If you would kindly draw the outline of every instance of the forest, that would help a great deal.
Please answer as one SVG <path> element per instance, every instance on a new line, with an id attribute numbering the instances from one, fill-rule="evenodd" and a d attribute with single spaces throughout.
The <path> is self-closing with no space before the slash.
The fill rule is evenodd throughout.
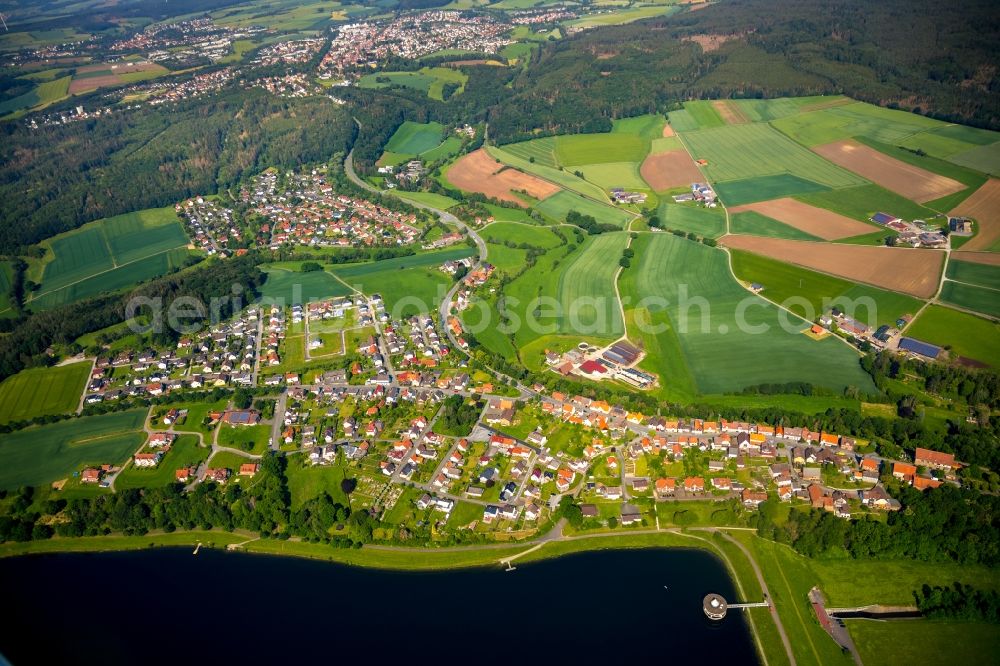
<path id="1" fill-rule="evenodd" d="M 347 113 L 325 99 L 274 99 L 259 91 L 230 91 L 209 101 L 197 100 L 170 107 L 147 108 L 137 113 L 124 113 L 68 125 L 46 126 L 33 131 L 21 123 L 0 124 L 0 198 L 6 203 L 0 211 L 0 254 L 17 254 L 29 245 L 92 220 L 141 209 L 171 205 L 193 195 L 214 193 L 238 185 L 240 181 L 271 166 L 292 167 L 324 161 L 339 152 L 345 153 L 355 129 Z"/>
<path id="2" fill-rule="evenodd" d="M 489 111 L 491 136 L 501 144 L 526 138 L 534 132 L 555 133 L 607 131 L 609 119 L 662 110 L 689 98 L 768 97 L 840 93 L 868 102 L 911 110 L 948 120 L 993 129 L 1000 127 L 1000 94 L 994 61 L 1000 30 L 995 4 L 987 0 L 947 3 L 924 0 L 888 0 L 877 3 L 860 0 L 734 0 L 714 4 L 702 10 L 595 31 L 545 46 L 535 62 L 514 82 L 513 93 Z M 721 35 L 727 40 L 716 50 L 706 53 L 689 38 L 698 35 Z"/>

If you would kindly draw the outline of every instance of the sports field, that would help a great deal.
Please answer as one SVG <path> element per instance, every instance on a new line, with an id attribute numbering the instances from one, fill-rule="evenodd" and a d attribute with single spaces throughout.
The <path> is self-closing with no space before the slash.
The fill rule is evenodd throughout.
<path id="1" fill-rule="evenodd" d="M 35 307 L 48 307 L 95 295 L 103 291 L 114 291 L 160 275 L 182 265 L 188 253 L 185 248 L 189 242 L 172 207 L 149 209 L 96 221 L 42 242 L 47 251 L 43 259 L 30 263 L 28 271 L 29 278 L 41 284 L 28 303 Z"/>
<path id="2" fill-rule="evenodd" d="M 146 414 L 145 408 L 130 411 L 65 420 L 48 425 L 33 427 L 8 434 L 0 434 L 0 488 L 13 489 L 23 485 L 40 485 L 68 477 L 86 465 L 117 464 L 124 462 L 147 438 L 141 430 Z"/>
<path id="3" fill-rule="evenodd" d="M 680 230 L 686 232 L 691 232 L 703 237 L 716 238 L 725 233 L 725 212 L 720 209 L 710 209 L 688 204 L 680 204 L 663 202 L 657 209 L 657 214 L 660 219 L 662 228 L 672 230 Z"/>
<path id="4" fill-rule="evenodd" d="M 647 300 L 645 313 L 653 323 L 668 325 L 665 331 L 644 333 L 630 326 L 629 335 L 636 341 L 645 343 L 651 358 L 646 365 L 659 373 L 661 381 L 670 387 L 677 377 L 691 376 L 700 393 L 724 393 L 763 383 L 807 382 L 839 390 L 848 385 L 870 391 L 872 383 L 859 366 L 856 354 L 844 344 L 832 339 L 815 341 L 800 333 L 806 323 L 787 315 L 790 331 L 780 328 L 778 310 L 771 304 L 741 288 L 730 276 L 726 255 L 719 250 L 667 234 L 643 234 L 634 244 L 637 261 L 624 272 L 619 285 L 623 296 L 638 304 L 642 298 L 655 297 L 666 300 L 658 304 Z"/>
<path id="5" fill-rule="evenodd" d="M 86 361 L 55 367 L 26 369 L 4 380 L 0 385 L 0 424 L 31 419 L 38 416 L 67 413 L 77 410 L 81 396 L 88 381 L 91 365 L 90 361 Z"/>
<path id="6" fill-rule="evenodd" d="M 577 334 L 615 339 L 624 334 L 624 328 L 619 304 L 615 289 L 615 276 L 619 268 L 618 260 L 629 238 L 623 233 L 606 233 L 586 239 L 582 249 L 559 275 L 558 288 L 559 300 L 563 313 L 558 331 L 565 334 Z"/>
<path id="7" fill-rule="evenodd" d="M 789 174 L 832 188 L 847 187 L 866 183 L 863 179 L 830 163 L 786 137 L 769 125 L 760 123 L 719 127 L 683 134 L 682 138 L 690 149 L 695 159 L 705 159 L 709 163 L 704 167 L 711 180 L 720 182 L 774 175 Z"/>
<path id="8" fill-rule="evenodd" d="M 1000 325 L 986 319 L 938 305 L 932 305 L 923 311 L 906 330 L 907 335 L 939 345 L 951 347 L 952 353 L 979 361 L 995 367 L 1000 363 Z"/>
<path id="9" fill-rule="evenodd" d="M 536 210 L 557 221 L 564 221 L 568 212 L 574 210 L 579 213 L 592 216 L 600 223 L 606 223 L 624 227 L 634 217 L 626 212 L 608 205 L 601 204 L 569 191 L 562 191 L 535 205 Z"/>
<path id="10" fill-rule="evenodd" d="M 923 304 L 920 300 L 905 295 L 852 282 L 742 251 L 732 251 L 732 267 L 736 277 L 748 283 L 758 283 L 764 286 L 763 297 L 782 305 L 811 321 L 836 306 L 858 319 L 874 327 L 884 324 L 892 324 L 904 314 L 914 315 Z"/>
<path id="11" fill-rule="evenodd" d="M 395 132 L 384 148 L 389 152 L 411 155 L 416 155 L 435 148 L 442 142 L 444 127 L 438 122 L 422 123 L 417 123 L 410 121 L 405 121 Z"/>

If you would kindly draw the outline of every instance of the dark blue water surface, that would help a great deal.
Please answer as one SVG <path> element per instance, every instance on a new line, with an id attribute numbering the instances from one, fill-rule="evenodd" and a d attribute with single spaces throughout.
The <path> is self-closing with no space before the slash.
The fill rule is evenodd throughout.
<path id="1" fill-rule="evenodd" d="M 703 597 L 712 591 L 736 602 L 737 596 L 723 563 L 704 551 L 681 549 L 589 552 L 519 567 L 511 573 L 497 567 L 426 573 L 382 571 L 301 559 L 204 550 L 194 557 L 189 549 L 172 548 L 137 552 L 32 556 L 0 561 L 0 576 L 7 615 L 0 625 L 0 652 L 15 666 L 34 664 L 436 664 L 663 664 L 671 662 L 745 664 L 758 662 L 743 612 L 734 611 L 721 623 L 711 623 L 700 610 Z"/>

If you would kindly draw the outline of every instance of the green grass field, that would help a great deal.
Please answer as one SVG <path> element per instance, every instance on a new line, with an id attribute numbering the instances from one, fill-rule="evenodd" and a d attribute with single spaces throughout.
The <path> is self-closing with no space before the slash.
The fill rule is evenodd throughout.
<path id="1" fill-rule="evenodd" d="M 556 140 L 553 136 L 511 144 L 503 145 L 502 150 L 511 155 L 526 161 L 534 160 L 534 163 L 558 169 L 559 164 L 556 155 Z"/>
<path id="2" fill-rule="evenodd" d="M 1000 289 L 1000 267 L 951 259 L 948 263 L 946 276 L 950 279 L 992 289 Z"/>
<path id="3" fill-rule="evenodd" d="M 431 192 L 417 191 L 405 191 L 397 190 L 392 193 L 399 198 L 409 202 L 440 209 L 445 210 L 458 204 L 458 201 L 447 196 Z"/>
<path id="4" fill-rule="evenodd" d="M 995 366 L 1000 362 L 1000 325 L 988 320 L 942 306 L 931 305 L 906 329 L 906 334 L 915 338 L 943 346 L 950 346 L 953 353 Z"/>
<path id="5" fill-rule="evenodd" d="M 730 103 L 736 105 L 742 113 L 753 122 L 768 122 L 803 112 L 803 107 L 819 104 L 831 104 L 845 98 L 838 96 L 816 96 L 814 97 L 766 99 L 750 99 L 730 100 Z"/>
<path id="6" fill-rule="evenodd" d="M 569 21 L 566 25 L 573 28 L 589 28 L 603 26 L 624 24 L 651 17 L 669 15 L 680 11 L 680 7 L 676 5 L 653 5 L 649 6 L 640 6 L 588 15 Z"/>
<path id="7" fill-rule="evenodd" d="M 442 143 L 444 127 L 439 123 L 434 122 L 428 123 L 417 123 L 410 121 L 405 121 L 395 132 L 386 145 L 384 149 L 395 153 L 415 155 L 434 149 Z"/>
<path id="8" fill-rule="evenodd" d="M 607 163 L 582 165 L 574 168 L 574 170 L 583 173 L 585 179 L 609 191 L 614 188 L 620 188 L 631 191 L 640 190 L 651 190 L 650 186 L 644 181 L 639 172 L 639 163 L 633 162 L 615 162 Z"/>
<path id="9" fill-rule="evenodd" d="M 341 482 L 345 477 L 345 470 L 339 466 L 309 466 L 307 459 L 304 464 L 305 456 L 298 455 L 290 458 L 286 472 L 293 510 L 301 507 L 305 502 L 324 493 L 328 494 L 334 502 L 349 506 L 349 501 L 341 488 Z"/>
<path id="10" fill-rule="evenodd" d="M 555 137 L 555 150 L 559 165 L 568 167 L 601 163 L 630 162 L 642 162 L 648 150 L 648 142 L 638 135 L 620 132 L 616 133 L 563 135 Z"/>
<path id="11" fill-rule="evenodd" d="M 574 211 L 583 214 L 592 216 L 600 223 L 613 224 L 623 228 L 634 217 L 626 212 L 609 205 L 604 205 L 569 191 L 561 191 L 547 198 L 535 206 L 536 210 L 554 220 L 561 222 L 565 221 L 567 213 Z"/>
<path id="12" fill-rule="evenodd" d="M 517 243 L 526 243 L 532 246 L 548 249 L 559 245 L 561 241 L 551 230 L 544 227 L 510 223 L 496 222 L 483 228 L 480 235 L 492 243 L 501 243 L 505 241 L 511 241 Z M 492 263 L 492 251 L 489 257 Z"/>
<path id="13" fill-rule="evenodd" d="M 559 275 L 558 284 L 559 301 L 563 311 L 558 332 L 565 334 L 576 334 L 614 339 L 625 333 L 618 300 L 615 294 L 614 282 L 619 266 L 616 258 L 620 257 L 628 239 L 625 233 L 607 233 L 587 239 L 582 248 Z"/>
<path id="14" fill-rule="evenodd" d="M 662 227 L 666 229 L 676 229 L 710 238 L 717 238 L 725 233 L 725 212 L 721 209 L 711 209 L 685 204 L 678 204 L 670 202 L 662 202 L 657 209 L 657 214 L 660 219 Z"/>
<path id="15" fill-rule="evenodd" d="M 350 289 L 337 279 L 330 273 L 323 271 L 317 271 L 305 273 L 277 268 L 264 265 L 260 267 L 267 275 L 267 279 L 260 289 L 262 299 L 267 301 L 282 302 L 288 305 L 347 295 L 352 293 Z"/>
<path id="16" fill-rule="evenodd" d="M 704 100 L 684 102 L 684 108 L 697 125 L 699 129 L 707 129 L 717 127 L 723 127 L 725 123 L 710 101 Z"/>
<path id="17" fill-rule="evenodd" d="M 460 70 L 447 67 L 423 67 L 419 71 L 387 72 L 379 72 L 362 76 L 358 83 L 360 88 L 384 88 L 394 86 L 400 86 L 414 89 L 427 94 L 429 98 L 443 102 L 443 87 L 450 82 L 460 85 L 453 95 L 462 93 L 469 76 Z"/>
<path id="18" fill-rule="evenodd" d="M 732 251 L 732 268 L 737 277 L 747 282 L 756 282 L 764 285 L 764 297 L 787 307 L 797 314 L 811 320 L 835 306 L 872 325 L 892 324 L 903 314 L 915 314 L 923 303 L 912 297 L 855 283 L 742 251 Z"/>
<path id="19" fill-rule="evenodd" d="M 856 354 L 840 342 L 830 339 L 815 341 L 800 333 L 807 325 L 791 316 L 781 315 L 773 305 L 741 288 L 730 276 L 725 252 L 663 233 L 644 235 L 633 244 L 638 260 L 622 274 L 619 285 L 622 296 L 637 305 L 643 299 L 662 299 L 643 303 L 653 324 L 665 325 L 664 330 L 643 332 L 629 325 L 630 338 L 645 344 L 650 356 L 646 366 L 658 372 L 669 389 L 675 377 L 691 376 L 700 393 L 724 393 L 763 383 L 807 382 L 837 390 L 849 385 L 871 391 L 871 381 L 860 368 Z M 787 331 L 781 325 L 782 316 L 788 321 Z"/>
<path id="20" fill-rule="evenodd" d="M 33 368 L 21 371 L 0 383 L 0 424 L 31 419 L 38 416 L 67 413 L 77 409 L 81 395 L 88 381 L 91 366 L 90 362 L 81 362 L 62 366 L 46 368 Z"/>
<path id="21" fill-rule="evenodd" d="M 267 424 L 262 424 L 251 426 L 230 426 L 225 424 L 220 426 L 217 438 L 218 445 L 243 451 L 255 455 L 261 455 L 267 451 L 271 434 L 271 426 Z"/>
<path id="22" fill-rule="evenodd" d="M 834 211 L 855 219 L 868 220 L 874 213 L 882 211 L 904 219 L 926 219 L 934 215 L 932 211 L 899 195 L 873 184 L 832 191 L 799 194 L 795 198 L 812 205 Z"/>
<path id="23" fill-rule="evenodd" d="M 181 435 L 175 441 L 170 450 L 156 467 L 151 469 L 139 468 L 131 465 L 123 471 L 115 481 L 115 489 L 142 488 L 156 488 L 175 483 L 175 471 L 183 467 L 195 466 L 205 460 L 210 452 L 210 448 L 198 446 L 198 437 L 191 435 Z"/>
<path id="24" fill-rule="evenodd" d="M 43 307 L 70 302 L 102 292 L 122 289 L 181 266 L 188 253 L 185 247 L 189 241 L 172 207 L 149 209 L 96 221 L 42 242 L 47 254 L 40 260 L 30 262 L 28 277 L 41 285 L 28 303 L 33 307 Z"/>
<path id="25" fill-rule="evenodd" d="M 613 124 L 612 133 L 633 134 L 650 141 L 661 137 L 666 120 L 661 114 L 646 114 L 644 115 L 627 118 L 622 118 L 613 120 Z"/>
<path id="26" fill-rule="evenodd" d="M 961 663 L 980 663 L 986 654 L 1000 655 L 1000 633 L 994 624 L 920 619 L 916 620 L 879 622 L 864 620 L 849 620 L 847 625 L 862 659 L 867 664 L 901 665 L 950 661 Z"/>
<path id="27" fill-rule="evenodd" d="M 943 122 L 903 111 L 892 110 L 860 102 L 827 108 L 775 120 L 772 125 L 788 136 L 807 146 L 814 146 L 859 136 L 894 145 L 919 132 L 944 126 Z"/>
<path id="28" fill-rule="evenodd" d="M 992 289 L 949 281 L 945 281 L 939 298 L 943 301 L 960 307 L 996 317 L 1000 317 L 1000 291 Z"/>
<path id="29" fill-rule="evenodd" d="M 67 420 L 0 435 L 0 488 L 11 489 L 24 485 L 41 485 L 65 478 L 80 470 L 85 465 L 124 462 L 145 440 L 145 434 L 140 431 L 147 412 L 144 408 L 129 411 Z"/>
<path id="30" fill-rule="evenodd" d="M 375 262 L 334 267 L 333 272 L 346 282 L 367 294 L 378 293 L 383 297 L 387 309 L 393 317 L 406 316 L 419 312 L 434 311 L 451 283 L 451 278 L 436 268 L 445 261 L 467 257 L 476 254 L 472 248 L 462 247 Z"/>
<path id="31" fill-rule="evenodd" d="M 731 232 L 738 234 L 745 234 L 758 236 L 796 240 L 805 240 L 820 241 L 821 239 L 808 233 L 774 219 L 751 210 L 731 215 Z"/>
<path id="32" fill-rule="evenodd" d="M 838 188 L 866 184 L 865 180 L 829 162 L 783 135 L 768 124 L 752 124 L 726 126 L 685 133 L 681 136 L 695 159 L 705 159 L 709 162 L 705 169 L 710 179 L 718 183 L 735 180 L 789 174 L 827 187 Z"/>
<path id="33" fill-rule="evenodd" d="M 0 117 L 28 109 L 40 108 L 66 97 L 72 77 L 67 76 L 40 83 L 31 91 L 0 103 Z"/>
<path id="34" fill-rule="evenodd" d="M 796 196 L 829 191 L 827 187 L 818 183 L 790 174 L 777 174 L 773 175 L 730 181 L 717 184 L 715 188 L 724 203 L 729 206 L 734 206 L 789 196 Z"/>
<path id="35" fill-rule="evenodd" d="M 449 136 L 438 146 L 420 154 L 420 158 L 429 164 L 452 156 L 458 153 L 462 145 L 461 140 L 454 136 Z"/>

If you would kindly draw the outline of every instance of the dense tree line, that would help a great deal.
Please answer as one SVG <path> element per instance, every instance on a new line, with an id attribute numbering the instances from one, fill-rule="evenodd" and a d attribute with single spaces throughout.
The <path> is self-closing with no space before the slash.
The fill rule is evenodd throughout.
<path id="1" fill-rule="evenodd" d="M 932 618 L 954 618 L 975 621 L 982 620 L 993 623 L 1000 623 L 1000 594 L 994 590 L 979 590 L 971 586 L 957 582 L 950 587 L 924 585 L 919 593 L 913 593 L 918 607 L 925 616 Z"/>
<path id="2" fill-rule="evenodd" d="M 890 485 L 890 494 L 899 499 L 904 509 L 889 513 L 884 522 L 873 518 L 846 521 L 824 510 L 792 511 L 786 522 L 779 524 L 774 520 L 776 500 L 769 500 L 759 511 L 757 527 L 760 536 L 790 545 L 807 557 L 840 557 L 848 555 L 854 558 L 904 558 L 925 561 L 954 561 L 962 563 L 978 563 L 994 566 L 1000 561 L 1000 497 L 946 485 L 922 493 L 909 486 Z"/>
<path id="3" fill-rule="evenodd" d="M 443 401 L 436 425 L 437 429 L 442 433 L 451 434 L 467 435 L 472 429 L 478 419 L 483 407 L 481 403 L 468 401 L 464 396 L 455 395 L 447 398 Z"/>
<path id="4" fill-rule="evenodd" d="M 324 161 L 337 152 L 345 153 L 355 128 L 344 111 L 323 98 L 283 99 L 270 97 L 261 91 L 231 90 L 209 100 L 196 100 L 110 115 L 103 118 L 33 130 L 20 123 L 0 124 L 0 197 L 6 203 L 0 211 L 0 252 L 17 253 L 26 246 L 95 219 L 150 207 L 167 206 L 192 195 L 212 193 L 236 185 L 244 176 L 257 173 L 270 166 L 297 167 L 304 163 Z"/>

